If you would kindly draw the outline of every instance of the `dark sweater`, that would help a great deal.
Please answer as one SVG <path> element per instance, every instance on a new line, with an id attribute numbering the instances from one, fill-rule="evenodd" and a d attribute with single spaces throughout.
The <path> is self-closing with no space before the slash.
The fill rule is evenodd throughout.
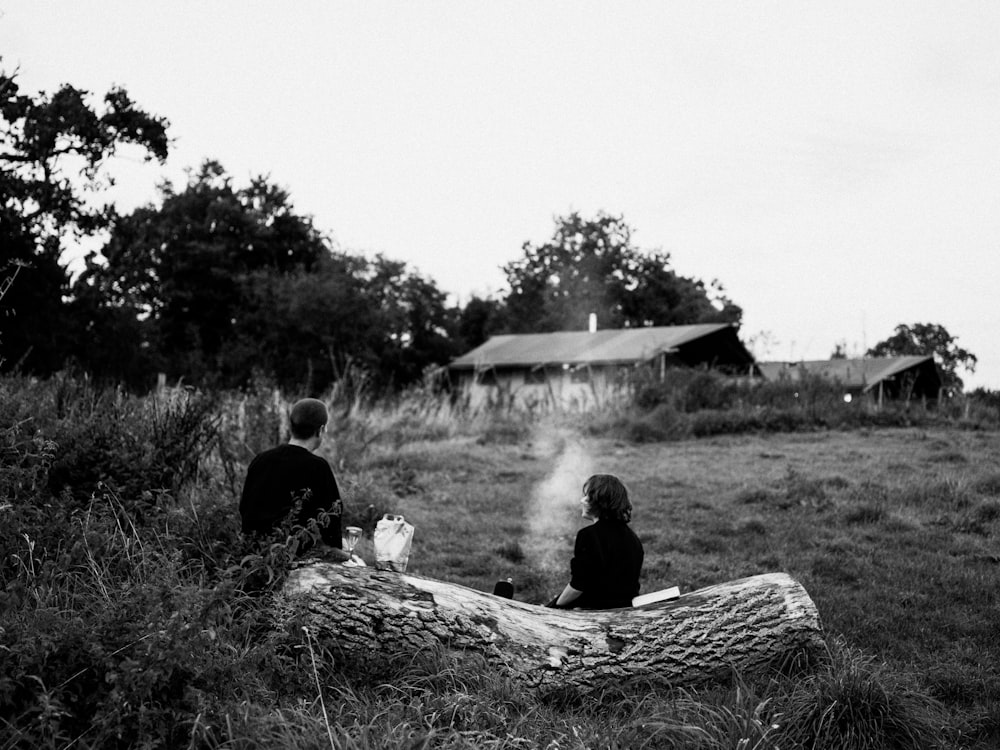
<path id="1" fill-rule="evenodd" d="M 639 577 L 644 557 L 643 545 L 625 521 L 599 520 L 593 524 L 582 529 L 577 534 L 571 566 L 571 586 L 584 593 L 569 606 L 586 609 L 604 609 L 631 606 L 631 600 L 639 593 Z"/>
<path id="2" fill-rule="evenodd" d="M 333 514 L 330 525 L 322 529 L 323 540 L 330 545 L 341 548 L 341 509 L 339 489 L 332 471 L 326 460 L 302 447 L 287 444 L 259 453 L 249 465 L 240 503 L 243 533 L 267 534 L 280 525 L 292 509 L 297 498 L 303 498 L 301 509 L 293 521 L 303 527 L 322 510 Z"/>

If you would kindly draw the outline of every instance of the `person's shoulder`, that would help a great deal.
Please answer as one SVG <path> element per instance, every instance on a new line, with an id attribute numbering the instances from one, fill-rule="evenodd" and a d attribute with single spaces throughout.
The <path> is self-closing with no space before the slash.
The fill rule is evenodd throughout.
<path id="1" fill-rule="evenodd" d="M 332 469 L 328 460 L 323 455 L 303 450 L 304 454 L 295 458 L 302 463 L 300 465 L 309 467 L 309 471 L 314 471 L 324 475 L 333 475 Z"/>
<path id="2" fill-rule="evenodd" d="M 610 518 L 600 518 L 592 524 L 592 528 L 611 529 L 619 528 L 623 526 L 628 526 L 625 522 L 618 519 Z"/>
<path id="3" fill-rule="evenodd" d="M 317 465 L 321 464 L 329 466 L 328 460 L 322 455 L 318 453 L 309 451 L 303 448 L 299 448 L 301 452 L 300 456 L 302 460 Z"/>
<path id="4" fill-rule="evenodd" d="M 286 463 L 300 468 L 305 468 L 316 471 L 326 471 L 330 470 L 329 463 L 326 458 L 301 446 L 287 444 L 279 447 L 284 449 L 279 455 L 281 460 Z"/>
<path id="5" fill-rule="evenodd" d="M 618 529 L 622 529 L 624 534 L 631 537 L 638 539 L 638 536 L 635 531 L 631 526 L 630 522 L 623 520 L 614 522 Z"/>
<path id="6" fill-rule="evenodd" d="M 621 537 L 622 536 L 638 539 L 638 536 L 627 521 L 620 519 L 601 519 L 593 525 L 595 532 L 599 528 L 599 533 Z"/>
<path id="7" fill-rule="evenodd" d="M 281 445 L 266 449 L 256 454 L 251 461 L 250 465 L 265 463 L 269 462 L 282 455 L 282 448 L 287 446 Z"/>
<path id="8" fill-rule="evenodd" d="M 311 463 L 320 459 L 305 448 L 287 443 L 264 450 L 257 454 L 250 464 L 266 464 Z"/>
<path id="9" fill-rule="evenodd" d="M 631 543 L 640 550 L 644 549 L 642 541 L 636 532 L 628 525 L 626 525 Z"/>

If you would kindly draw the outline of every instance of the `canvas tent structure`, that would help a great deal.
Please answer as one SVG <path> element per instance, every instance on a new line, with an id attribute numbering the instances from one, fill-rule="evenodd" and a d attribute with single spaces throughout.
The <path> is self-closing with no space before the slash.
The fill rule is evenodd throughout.
<path id="1" fill-rule="evenodd" d="M 931 354 L 918 356 L 878 357 L 859 359 L 839 359 L 793 362 L 763 362 L 756 365 L 764 380 L 773 381 L 787 379 L 793 382 L 800 381 L 805 375 L 818 376 L 840 384 L 846 393 L 854 397 L 868 393 L 880 403 L 887 399 L 937 399 L 943 382 Z"/>
<path id="2" fill-rule="evenodd" d="M 661 373 L 670 366 L 707 366 L 748 374 L 754 359 L 738 338 L 736 327 L 730 324 L 701 324 L 694 325 L 506 335 L 494 336 L 478 347 L 451 362 L 449 370 L 458 389 L 474 407 L 505 397 L 523 406 L 541 405 L 589 407 L 620 388 L 625 373 L 638 366 L 651 366 Z"/>

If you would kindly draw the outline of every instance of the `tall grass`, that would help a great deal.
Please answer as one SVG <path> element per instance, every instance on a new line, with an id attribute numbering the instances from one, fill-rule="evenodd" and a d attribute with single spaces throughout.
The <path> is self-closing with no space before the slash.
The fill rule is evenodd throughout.
<path id="1" fill-rule="evenodd" d="M 284 438 L 288 398 L 263 384 L 245 393 L 206 395 L 180 390 L 141 399 L 70 378 L 41 381 L 0 379 L 0 748 L 68 747 L 565 748 L 993 747 L 1000 731 L 1000 682 L 988 665 L 996 661 L 994 561 L 1000 481 L 982 459 L 996 453 L 996 434 L 928 428 L 824 435 L 721 436 L 660 446 L 630 443 L 620 436 L 582 438 L 580 417 L 533 422 L 511 412 L 467 414 L 429 392 L 372 405 L 355 392 L 326 394 L 336 421 L 326 451 L 344 491 L 349 521 L 369 525 L 380 512 L 402 512 L 416 525 L 412 571 L 488 590 L 497 577 L 513 576 L 521 601 L 543 602 L 564 584 L 576 520 L 565 512 L 590 467 L 621 473 L 637 498 L 636 527 L 647 547 L 646 590 L 676 583 L 687 589 L 752 573 L 784 568 L 801 580 L 816 600 L 831 636 L 829 655 L 810 676 L 778 676 L 697 692 L 675 692 L 654 684 L 608 689 L 602 697 L 530 693 L 475 655 L 456 657 L 444 650 L 384 658 L 332 653 L 285 612 L 276 593 L 295 555 L 292 534 L 263 549 L 250 549 L 238 532 L 236 505 L 246 463 L 255 451 Z M 538 513 L 555 520 L 540 536 L 531 524 Z"/>

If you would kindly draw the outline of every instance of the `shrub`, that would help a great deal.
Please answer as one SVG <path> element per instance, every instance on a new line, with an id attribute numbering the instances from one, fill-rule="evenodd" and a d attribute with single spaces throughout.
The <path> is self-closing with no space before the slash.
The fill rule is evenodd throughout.
<path id="1" fill-rule="evenodd" d="M 845 522 L 849 524 L 874 524 L 879 522 L 887 517 L 887 512 L 884 506 L 871 503 L 866 503 L 849 509 L 844 515 Z"/>
<path id="2" fill-rule="evenodd" d="M 745 488 L 739 492 L 736 498 L 736 503 L 747 504 L 768 503 L 774 501 L 773 493 L 767 489 L 759 488 Z"/>
<path id="3" fill-rule="evenodd" d="M 186 392 L 175 393 L 166 398 L 136 399 L 117 390 L 96 394 L 93 399 L 60 407 L 66 416 L 52 426 L 50 436 L 58 448 L 48 473 L 48 486 L 52 495 L 58 496 L 66 489 L 79 505 L 84 505 L 102 482 L 118 490 L 129 502 L 147 497 L 150 490 L 175 492 L 195 478 L 198 467 L 217 435 L 217 423 L 214 401 L 206 395 Z"/>
<path id="4" fill-rule="evenodd" d="M 889 670 L 869 657 L 838 642 L 832 642 L 828 661 L 819 671 L 796 682 L 778 707 L 782 714 L 781 746 L 806 747 L 818 750 L 880 750 L 885 747 L 900 750 L 925 750 L 946 745 L 950 739 L 942 728 L 949 725 L 947 713 L 941 704 L 923 693 L 909 677 Z"/>
<path id="5" fill-rule="evenodd" d="M 516 445 L 525 443 L 530 437 L 532 430 L 532 424 L 530 420 L 516 414 L 505 416 L 494 414 L 486 423 L 480 432 L 476 442 L 483 445 L 494 444 L 510 444 Z"/>
<path id="6" fill-rule="evenodd" d="M 516 540 L 503 543 L 495 550 L 496 554 L 503 559 L 515 563 L 519 563 L 525 561 L 525 554 L 521 544 Z"/>
<path id="7" fill-rule="evenodd" d="M 36 496 L 46 485 L 49 470 L 56 455 L 57 449 L 56 443 L 35 429 L 30 419 L 24 419 L 0 428 L 0 502 L 0 506 L 23 502 Z"/>
<path id="8" fill-rule="evenodd" d="M 696 437 L 706 437 L 715 435 L 740 433 L 759 430 L 760 425 L 759 421 L 753 415 L 735 411 L 699 411 L 691 416 L 691 434 Z"/>
<path id="9" fill-rule="evenodd" d="M 985 428 L 990 429 L 996 429 L 1000 424 L 1000 390 L 991 390 L 978 388 L 959 398 L 953 399 L 950 403 L 953 407 L 951 414 L 953 418 L 958 419 L 963 426 L 973 429 Z"/>
<path id="10" fill-rule="evenodd" d="M 672 367 L 661 374 L 649 368 L 639 368 L 630 377 L 631 406 L 635 413 L 619 431 L 638 442 L 675 439 L 679 434 L 690 434 L 697 437 L 750 432 L 780 432 L 830 428 L 845 429 L 863 426 L 894 427 L 937 424 L 950 419 L 970 427 L 982 428 L 986 423 L 980 414 L 970 419 L 970 403 L 993 403 L 988 398 L 965 402 L 967 408 L 956 411 L 953 404 L 902 402 L 891 401 L 876 408 L 871 395 L 862 394 L 848 401 L 844 400 L 845 388 L 838 382 L 806 372 L 774 381 L 763 381 L 729 376 L 721 372 L 694 368 Z M 660 410 L 671 410 L 686 419 L 684 431 L 663 427 Z M 636 419 L 648 419 L 647 424 L 633 424 Z M 1000 415 L 994 423 L 1000 424 Z"/>
<path id="11" fill-rule="evenodd" d="M 709 409 L 716 410 L 729 408 L 737 401 L 740 389 L 736 383 L 719 372 L 702 369 L 679 367 L 670 367 L 661 375 L 651 368 L 642 368 L 635 371 L 630 383 L 634 404 L 641 409 L 650 410 L 662 405 L 669 405 L 681 412 L 692 412 Z"/>
<path id="12" fill-rule="evenodd" d="M 773 701 L 761 695 L 755 688 L 744 683 L 737 678 L 735 687 L 730 691 L 680 692 L 650 717 L 640 710 L 640 715 L 629 722 L 633 733 L 624 747 L 659 747 L 680 750 L 688 748 L 710 749 L 735 748 L 739 750 L 778 750 L 776 742 L 781 719 L 775 712 Z"/>
<path id="13" fill-rule="evenodd" d="M 1000 473 L 992 473 L 975 481 L 972 487 L 978 492 L 990 496 L 1000 497 Z"/>

